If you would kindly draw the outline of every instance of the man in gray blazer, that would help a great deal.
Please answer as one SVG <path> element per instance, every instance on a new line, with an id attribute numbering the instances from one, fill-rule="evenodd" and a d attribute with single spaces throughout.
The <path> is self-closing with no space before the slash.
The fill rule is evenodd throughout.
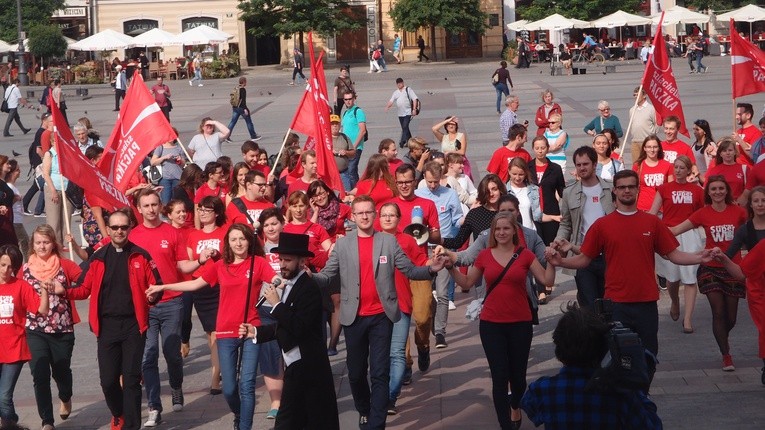
<path id="1" fill-rule="evenodd" d="M 395 269 L 399 269 L 407 278 L 423 280 L 430 279 L 443 267 L 444 258 L 440 258 L 429 267 L 416 267 L 400 247 L 394 236 L 374 230 L 373 226 L 376 215 L 374 202 L 369 196 L 361 195 L 352 202 L 352 215 L 358 229 L 338 240 L 324 269 L 313 276 L 319 287 L 327 288 L 332 279 L 339 276 L 341 285 L 340 321 L 344 328 L 347 351 L 347 363 L 350 385 L 356 408 L 360 415 L 359 424 L 361 429 L 384 429 L 387 413 L 390 360 L 390 344 L 393 325 L 400 317 L 399 303 L 395 286 Z M 367 362 L 371 379 L 371 391 L 367 380 Z"/>
<path id="2" fill-rule="evenodd" d="M 577 148 L 573 155 L 573 158 L 579 180 L 565 188 L 560 201 L 561 220 L 555 243 L 567 250 L 570 249 L 574 254 L 578 254 L 585 235 L 590 226 L 598 219 L 614 211 L 613 186 L 612 182 L 598 177 L 595 173 L 597 161 L 597 154 L 591 146 Z M 592 260 L 587 267 L 576 271 L 575 280 L 577 288 L 577 300 L 580 306 L 594 306 L 595 299 L 604 297 L 605 285 L 605 261 L 602 254 Z"/>

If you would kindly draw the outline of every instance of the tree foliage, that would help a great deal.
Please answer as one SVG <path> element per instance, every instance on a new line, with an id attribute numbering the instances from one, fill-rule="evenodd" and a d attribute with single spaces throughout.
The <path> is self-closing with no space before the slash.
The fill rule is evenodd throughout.
<path id="1" fill-rule="evenodd" d="M 250 33 L 256 36 L 267 36 L 278 35 L 288 39 L 297 33 L 302 33 L 313 31 L 324 37 L 330 36 L 338 31 L 359 28 L 361 23 L 351 18 L 346 12 L 349 6 L 345 0 L 337 0 L 330 2 L 323 0 L 248 0 L 240 2 L 238 7 L 242 12 L 241 19 L 251 24 Z"/>
<path id="2" fill-rule="evenodd" d="M 723 13 L 735 9 L 742 7 L 748 4 L 757 4 L 758 2 L 751 0 L 686 0 L 685 7 L 694 8 L 700 11 L 708 9 L 711 9 L 717 12 Z"/>
<path id="3" fill-rule="evenodd" d="M 480 0 L 398 0 L 391 8 L 390 15 L 395 27 L 407 31 L 415 31 L 423 27 L 442 27 L 453 33 L 457 33 L 465 31 L 474 31 L 483 35 L 488 27 L 488 15 L 481 10 Z"/>
<path id="4" fill-rule="evenodd" d="M 636 13 L 641 0 L 624 0 L 617 2 L 610 0 L 532 0 L 529 6 L 518 6 L 518 19 L 525 19 L 531 21 L 542 19 L 555 13 L 561 14 L 566 17 L 588 21 L 594 20 L 610 14 L 620 9 L 629 13 Z"/>
<path id="5" fill-rule="evenodd" d="M 22 24 L 25 31 L 29 31 L 33 25 L 50 22 L 53 12 L 64 7 L 66 0 L 22 0 Z M 16 0 L 0 0 L 0 39 L 10 42 L 18 40 L 17 15 Z"/>
<path id="6" fill-rule="evenodd" d="M 40 24 L 32 27 L 29 31 L 29 43 L 28 50 L 36 56 L 40 56 L 46 59 L 53 57 L 59 57 L 64 55 L 67 48 L 67 44 L 60 29 L 56 25 L 48 24 Z"/>

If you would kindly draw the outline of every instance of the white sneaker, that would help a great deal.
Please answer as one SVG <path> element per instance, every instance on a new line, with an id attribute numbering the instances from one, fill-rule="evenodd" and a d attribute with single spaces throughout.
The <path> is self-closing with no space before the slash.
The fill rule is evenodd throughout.
<path id="1" fill-rule="evenodd" d="M 437 294 L 435 290 L 434 291 L 433 289 L 432 294 L 435 300 L 436 299 L 437 301 Z"/>
<path id="2" fill-rule="evenodd" d="M 192 80 L 189 80 L 189 85 L 192 86 L 193 86 Z"/>
<path id="3" fill-rule="evenodd" d="M 454 302 L 450 300 L 448 304 L 448 308 L 450 311 L 454 310 L 458 309 L 457 308 Z"/>
<path id="4" fill-rule="evenodd" d="M 158 425 L 162 420 L 161 419 L 161 415 L 160 411 L 150 409 L 149 412 L 147 421 L 144 424 L 145 427 L 154 427 Z"/>
<path id="5" fill-rule="evenodd" d="M 199 87 L 203 87 L 204 86 L 201 82 L 198 86 Z"/>
<path id="6" fill-rule="evenodd" d="M 371 71 L 370 69 L 367 73 L 369 74 L 373 73 L 372 69 Z"/>

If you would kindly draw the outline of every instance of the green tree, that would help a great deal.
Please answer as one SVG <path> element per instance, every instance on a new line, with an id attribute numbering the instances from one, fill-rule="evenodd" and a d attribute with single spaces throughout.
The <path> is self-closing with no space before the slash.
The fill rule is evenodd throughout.
<path id="1" fill-rule="evenodd" d="M 304 47 L 303 34 L 312 31 L 324 37 L 328 37 L 341 30 L 359 28 L 361 24 L 358 19 L 354 19 L 347 13 L 349 6 L 345 0 L 337 0 L 330 2 L 323 0 L 249 0 L 240 2 L 238 7 L 242 12 L 241 19 L 248 22 L 251 26 L 250 33 L 258 37 L 277 35 L 288 39 L 295 34 L 299 34 L 299 45 L 302 52 Z"/>
<path id="2" fill-rule="evenodd" d="M 66 0 L 21 0 L 22 18 L 22 26 L 25 31 L 29 31 L 30 27 L 37 24 L 49 23 L 53 12 L 64 7 Z M 17 13 L 16 0 L 0 0 L 0 39 L 10 43 L 18 40 Z"/>
<path id="3" fill-rule="evenodd" d="M 42 57 L 45 60 L 55 57 L 63 56 L 67 48 L 67 44 L 60 29 L 56 25 L 48 24 L 40 24 L 32 27 L 29 31 L 29 44 L 28 49 L 33 55 Z"/>
<path id="4" fill-rule="evenodd" d="M 435 37 L 435 27 L 442 27 L 453 33 L 473 31 L 483 35 L 488 27 L 488 15 L 481 10 L 480 0 L 399 0 L 391 7 L 390 16 L 396 28 L 412 32 L 424 27 L 429 28 L 431 44 L 431 57 L 436 59 Z"/>
<path id="5" fill-rule="evenodd" d="M 518 19 L 525 19 L 531 21 L 542 19 L 555 13 L 561 14 L 566 17 L 588 21 L 594 20 L 610 14 L 620 9 L 629 13 L 636 13 L 641 0 L 623 0 L 619 2 L 614 2 L 610 0 L 532 0 L 529 6 L 518 6 Z"/>

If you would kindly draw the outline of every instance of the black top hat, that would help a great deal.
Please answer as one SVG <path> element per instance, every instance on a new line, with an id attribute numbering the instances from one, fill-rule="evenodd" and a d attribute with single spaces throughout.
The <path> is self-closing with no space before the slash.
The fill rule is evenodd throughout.
<path id="1" fill-rule="evenodd" d="M 314 253 L 308 250 L 309 236 L 304 234 L 298 234 L 281 232 L 279 236 L 279 245 L 271 250 L 271 252 L 275 253 L 299 256 L 300 257 L 314 257 Z"/>

